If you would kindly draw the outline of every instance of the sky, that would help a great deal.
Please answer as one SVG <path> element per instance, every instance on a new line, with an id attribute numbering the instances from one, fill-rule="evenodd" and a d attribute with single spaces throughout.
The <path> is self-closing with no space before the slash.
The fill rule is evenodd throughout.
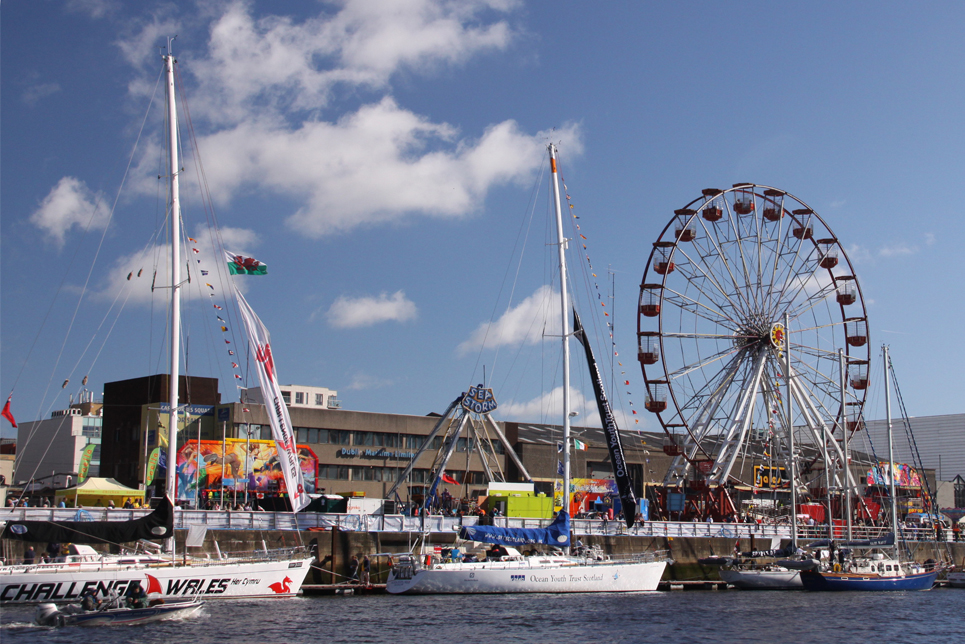
<path id="1" fill-rule="evenodd" d="M 623 426 L 652 430 L 659 427 L 642 408 L 644 386 L 636 356 L 636 309 L 640 282 L 653 243 L 674 214 L 706 189 L 746 182 L 781 188 L 809 205 L 827 222 L 855 267 L 867 308 L 873 357 L 887 342 L 911 416 L 965 412 L 960 374 L 965 355 L 956 329 L 963 316 L 964 222 L 957 208 L 965 146 L 964 6 L 951 2 L 826 2 L 528 3 L 503 0 L 128 2 L 109 0 L 6 0 L 0 12 L 0 164 L 0 387 L 19 422 L 47 417 L 87 386 L 99 399 L 102 383 L 167 371 L 165 311 L 169 285 L 163 256 L 166 183 L 163 179 L 161 54 L 170 36 L 191 118 L 181 115 L 183 218 L 194 270 L 209 269 L 212 287 L 197 272 L 186 290 L 185 339 L 189 374 L 219 378 L 223 402 L 238 400 L 237 383 L 256 386 L 256 375 L 222 341 L 244 347 L 240 322 L 215 310 L 236 280 L 270 332 L 280 381 L 336 389 L 344 409 L 421 415 L 441 411 L 461 392 L 485 378 L 499 401 L 498 420 L 560 422 L 545 398 L 560 384 L 552 351 L 554 322 L 545 312 L 556 288 L 548 214 L 547 143 L 558 145 L 561 169 L 596 276 L 582 297 L 608 303 L 612 316 L 583 315 L 589 329 L 612 323 L 616 351 L 612 381 Z M 227 248 L 267 263 L 268 276 L 219 278 L 212 236 L 219 235 Z M 577 409 L 593 393 L 582 373 L 574 377 Z M 880 394 L 865 415 L 882 418 Z"/>

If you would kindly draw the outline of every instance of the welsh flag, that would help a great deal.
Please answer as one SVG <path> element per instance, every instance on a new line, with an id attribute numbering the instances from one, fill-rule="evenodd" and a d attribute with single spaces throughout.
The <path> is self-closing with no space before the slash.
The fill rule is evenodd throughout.
<path id="1" fill-rule="evenodd" d="M 247 275 L 263 275 L 267 274 L 267 265 L 253 258 L 244 256 L 227 251 L 225 252 L 228 267 L 230 275 L 236 275 L 240 274 Z"/>

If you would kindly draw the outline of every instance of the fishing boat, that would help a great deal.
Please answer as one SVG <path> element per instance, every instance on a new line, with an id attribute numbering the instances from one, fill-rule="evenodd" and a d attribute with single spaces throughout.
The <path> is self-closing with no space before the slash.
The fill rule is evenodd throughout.
<path id="1" fill-rule="evenodd" d="M 39 605 L 35 621 L 39 626 L 109 626 L 136 625 L 168 619 L 181 619 L 196 615 L 203 606 L 205 602 L 193 600 L 168 603 L 157 603 L 152 606 L 141 608 L 126 607 L 112 604 L 100 609 L 87 611 L 74 603 L 60 608 L 52 602 Z"/>
<path id="2" fill-rule="evenodd" d="M 552 523 L 544 528 L 508 528 L 492 526 L 463 526 L 459 538 L 469 542 L 497 544 L 486 552 L 483 560 L 468 560 L 464 555 L 446 560 L 423 552 L 400 556 L 390 572 L 386 587 L 389 593 L 395 594 L 640 592 L 656 590 L 668 562 L 656 552 L 618 559 L 608 556 L 599 549 L 579 546 L 572 551 L 567 498 L 570 487 L 570 415 L 569 392 L 569 313 L 565 251 L 567 243 L 563 231 L 555 146 L 549 145 L 551 183 L 554 195 L 561 287 L 561 306 L 563 365 L 563 505 Z M 618 428 L 603 387 L 603 380 L 578 316 L 574 310 L 574 335 L 584 346 L 617 484 L 628 525 L 632 524 L 637 504 L 628 475 Z M 537 546 L 524 556 L 518 548 L 525 545 Z M 444 474 L 436 472 L 436 481 Z"/>
<path id="3" fill-rule="evenodd" d="M 871 540 L 867 543 L 848 543 L 840 545 L 838 562 L 832 564 L 832 570 L 801 570 L 801 579 L 805 589 L 811 591 L 866 591 L 927 590 L 932 588 L 942 568 L 935 564 L 924 564 L 904 560 L 900 557 L 901 540 L 894 538 L 898 528 L 898 516 L 895 474 L 892 470 L 889 474 L 890 520 L 893 532 L 885 536 L 881 541 Z M 893 467 L 894 451 L 891 413 L 889 355 L 887 346 L 883 346 L 884 382 L 889 464 L 889 468 Z"/>
<path id="4" fill-rule="evenodd" d="M 166 556 L 152 560 L 128 557 L 93 557 L 87 560 L 0 566 L 0 603 L 71 602 L 90 590 L 105 596 L 124 593 L 133 583 L 140 583 L 152 599 L 169 600 L 188 597 L 223 598 L 290 597 L 297 595 L 314 558 L 304 549 L 265 550 L 224 558 L 198 558 L 175 554 L 174 523 L 176 488 L 177 439 L 173 434 L 168 442 L 165 496 L 149 515 L 130 521 L 8 521 L 0 538 L 36 543 L 110 544 L 118 545 L 146 539 L 165 539 Z M 175 60 L 168 45 L 168 54 L 163 57 L 166 71 L 170 189 L 171 268 L 170 375 L 168 428 L 178 427 L 181 320 L 180 316 L 181 280 L 178 134 L 175 101 Z M 280 459 L 297 462 L 287 409 L 281 400 L 265 328 L 237 290 L 237 297 L 253 346 L 259 356 L 257 367 L 264 391 L 273 393 L 275 401 L 269 414 Z M 308 503 L 298 466 L 283 469 L 295 512 Z"/>

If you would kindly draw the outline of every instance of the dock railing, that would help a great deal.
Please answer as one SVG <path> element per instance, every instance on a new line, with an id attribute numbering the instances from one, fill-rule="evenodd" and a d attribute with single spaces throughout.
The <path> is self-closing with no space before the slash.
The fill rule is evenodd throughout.
<path id="1" fill-rule="evenodd" d="M 186 529 L 195 524 L 218 530 L 281 530 L 338 529 L 342 531 L 412 533 L 418 533 L 426 529 L 433 533 L 454 533 L 462 527 L 478 524 L 478 516 L 451 517 L 435 515 L 426 516 L 424 529 L 422 518 L 402 515 L 344 514 L 304 512 L 296 514 L 281 512 L 210 510 L 176 510 L 175 515 L 175 529 Z M 575 519 L 571 523 L 573 535 L 581 536 L 598 535 L 654 537 L 739 538 L 791 538 L 791 527 L 785 524 L 682 522 L 668 521 L 644 521 L 627 528 L 624 522 L 615 520 Z M 23 520 L 48 521 L 125 521 L 146 516 L 151 510 L 91 508 L 0 508 L 0 521 Z M 501 527 L 528 528 L 545 527 L 551 520 L 527 518 L 498 517 L 493 519 L 494 524 Z M 798 526 L 798 541 L 822 539 L 828 537 L 828 526 Z M 853 526 L 853 539 L 880 537 L 887 529 L 879 527 Z M 906 529 L 904 537 L 925 541 L 935 541 L 934 530 L 910 531 Z M 953 536 L 950 530 L 944 530 L 943 541 L 953 541 Z M 835 526 L 836 538 L 843 539 L 842 529 Z"/>

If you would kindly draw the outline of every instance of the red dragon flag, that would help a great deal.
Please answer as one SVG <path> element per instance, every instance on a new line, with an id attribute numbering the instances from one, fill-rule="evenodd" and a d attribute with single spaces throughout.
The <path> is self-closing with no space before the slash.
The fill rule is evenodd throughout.
<path id="1" fill-rule="evenodd" d="M 234 289 L 240 312 L 246 328 L 249 342 L 256 359 L 255 366 L 276 446 L 278 457 L 288 494 L 292 504 L 293 512 L 297 512 L 309 504 L 310 500 L 306 492 L 293 430 L 288 409 L 283 400 L 278 378 L 273 359 L 269 332 L 238 289 Z"/>
<path id="2" fill-rule="evenodd" d="M 2 411 L 0 414 L 9 421 L 14 428 L 18 427 L 14 417 L 10 409 L 11 402 L 12 398 L 12 394 L 11 394 L 3 407 Z"/>
<path id="3" fill-rule="evenodd" d="M 227 251 L 225 251 L 225 255 L 230 275 L 263 275 L 267 274 L 267 265 L 253 258 L 244 256 Z"/>

